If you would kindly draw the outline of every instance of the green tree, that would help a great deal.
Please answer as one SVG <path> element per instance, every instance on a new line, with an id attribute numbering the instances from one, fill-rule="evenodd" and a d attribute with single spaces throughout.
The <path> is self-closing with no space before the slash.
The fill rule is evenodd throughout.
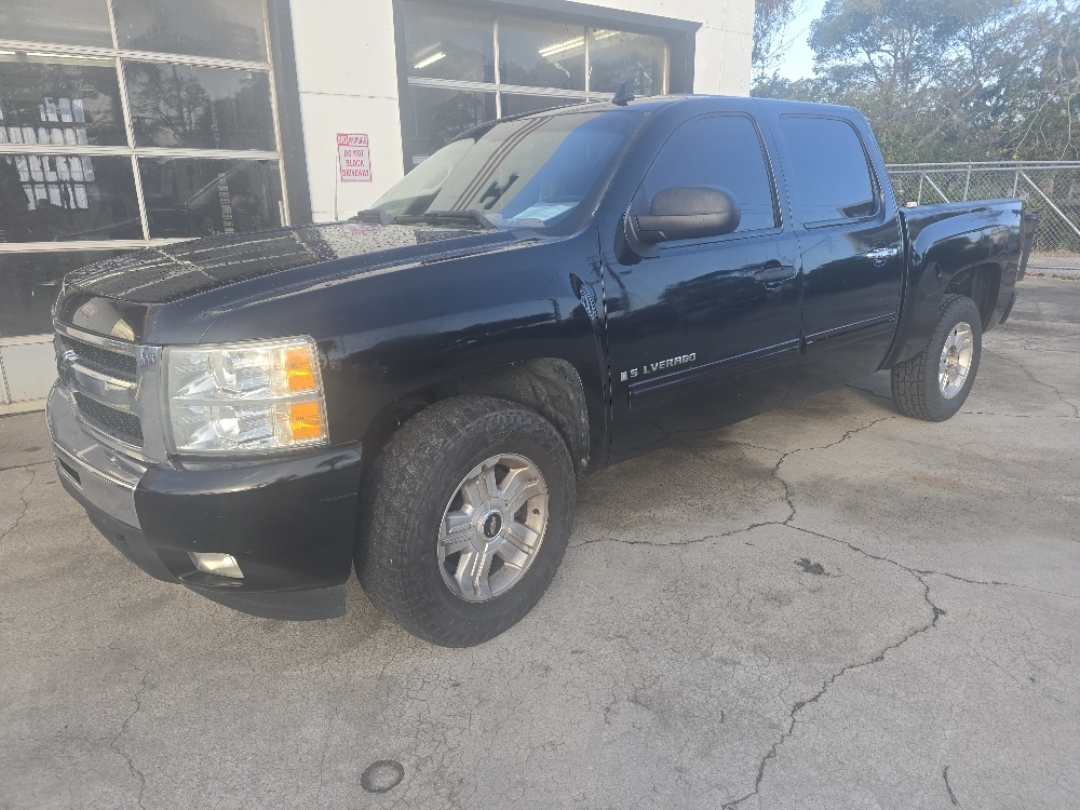
<path id="1" fill-rule="evenodd" d="M 993 122 L 1003 106 L 1003 82 L 1016 70 L 1016 47 L 1023 37 L 1023 15 L 1016 0 L 859 0 L 829 0 L 811 29 L 810 44 L 815 52 L 816 68 L 829 100 L 853 104 L 871 117 L 889 161 L 984 159 L 997 150 Z"/>
<path id="2" fill-rule="evenodd" d="M 815 78 L 792 82 L 762 72 L 757 73 L 754 94 L 848 104 L 860 108 L 871 120 L 889 162 L 1019 159 L 1078 159 L 1080 153 L 1080 15 L 1076 0 L 828 0 L 819 19 L 812 24 L 809 42 L 815 53 Z"/>
<path id="3" fill-rule="evenodd" d="M 1024 38 L 1019 49 L 1028 56 L 1008 78 L 1008 102 L 1004 107 L 999 139 L 1002 153 L 1011 159 L 1080 160 L 1080 28 L 1080 5 L 1057 0 L 1052 7 L 1036 6 L 1025 13 Z"/>

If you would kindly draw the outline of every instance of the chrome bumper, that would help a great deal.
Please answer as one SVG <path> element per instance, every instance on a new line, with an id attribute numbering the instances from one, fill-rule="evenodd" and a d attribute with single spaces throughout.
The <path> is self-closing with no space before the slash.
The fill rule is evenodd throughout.
<path id="1" fill-rule="evenodd" d="M 47 401 L 46 416 L 56 458 L 57 474 L 68 484 L 76 489 L 89 502 L 118 521 L 136 528 L 141 528 L 135 505 L 134 491 L 148 468 L 133 460 L 125 457 L 98 442 L 83 430 L 64 389 L 57 382 L 51 390 Z"/>

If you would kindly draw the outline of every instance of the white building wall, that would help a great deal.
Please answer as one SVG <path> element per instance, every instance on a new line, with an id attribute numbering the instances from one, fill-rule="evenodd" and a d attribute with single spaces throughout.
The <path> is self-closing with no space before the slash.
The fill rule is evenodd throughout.
<path id="1" fill-rule="evenodd" d="M 404 175 L 392 3 L 388 0 L 291 0 L 291 8 L 300 101 L 313 218 L 316 222 L 342 219 L 371 204 Z M 593 5 L 701 23 L 696 39 L 694 93 L 747 95 L 749 91 L 754 0 L 595 0 Z M 369 135 L 371 147 L 372 182 L 341 182 L 338 178 L 336 137 L 338 133 L 361 133 Z"/>
<path id="2" fill-rule="evenodd" d="M 346 218 L 357 210 L 367 207 L 403 175 L 403 166 L 392 3 L 388 0 L 291 0 L 292 19 L 302 123 L 313 216 L 316 222 Z M 362 133 L 370 136 L 372 162 L 372 182 L 340 182 L 338 178 L 336 134 L 340 133 Z"/>

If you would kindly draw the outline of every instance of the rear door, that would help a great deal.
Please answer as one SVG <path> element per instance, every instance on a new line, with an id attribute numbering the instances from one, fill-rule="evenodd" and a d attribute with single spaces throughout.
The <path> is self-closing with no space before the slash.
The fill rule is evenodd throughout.
<path id="1" fill-rule="evenodd" d="M 605 290 L 612 388 L 612 456 L 619 459 L 656 446 L 678 435 L 712 429 L 780 405 L 787 393 L 799 348 L 799 263 L 797 237 L 782 226 L 774 179 L 761 131 L 750 114 L 718 113 L 695 118 L 679 125 L 661 147 L 634 196 L 630 211 L 644 214 L 657 193 L 669 188 L 702 186 L 726 189 L 741 207 L 741 222 L 736 232 L 720 237 L 668 242 L 659 246 L 659 256 L 622 264 L 607 254 Z"/>
<path id="2" fill-rule="evenodd" d="M 890 344 L 898 316 L 905 259 L 900 224 L 892 194 L 877 181 L 870 150 L 859 131 L 847 118 L 785 114 L 778 119 L 784 154 L 785 173 L 792 197 L 794 222 L 799 239 L 804 275 L 803 284 L 802 331 L 805 355 L 800 365 L 800 393 L 810 393 L 867 376 L 879 367 Z"/>

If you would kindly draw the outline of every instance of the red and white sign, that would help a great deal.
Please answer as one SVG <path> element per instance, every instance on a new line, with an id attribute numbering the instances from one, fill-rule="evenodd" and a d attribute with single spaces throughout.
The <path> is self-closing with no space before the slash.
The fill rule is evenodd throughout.
<path id="1" fill-rule="evenodd" d="M 370 182 L 372 178 L 370 147 L 368 135 L 353 133 L 337 133 L 338 161 L 341 182 Z"/>

